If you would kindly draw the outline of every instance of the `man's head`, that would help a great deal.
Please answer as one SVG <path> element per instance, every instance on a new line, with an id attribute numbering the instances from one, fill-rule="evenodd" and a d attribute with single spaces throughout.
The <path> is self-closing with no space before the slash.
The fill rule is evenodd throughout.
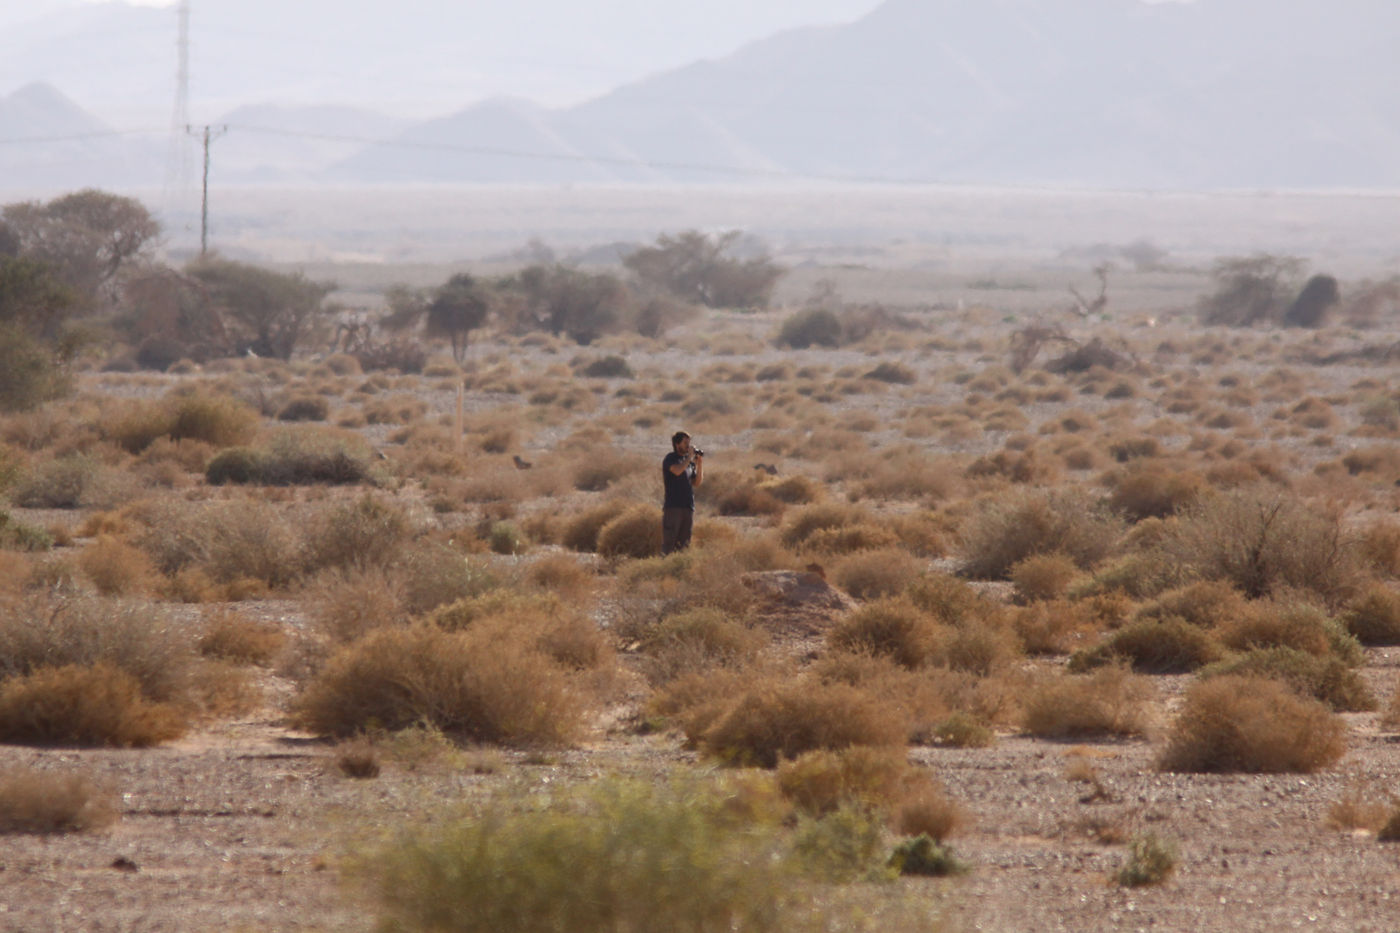
<path id="1" fill-rule="evenodd" d="M 689 446 L 690 436 L 687 432 L 681 431 L 677 431 L 672 437 L 671 441 L 673 447 L 673 451 L 684 453 Z"/>

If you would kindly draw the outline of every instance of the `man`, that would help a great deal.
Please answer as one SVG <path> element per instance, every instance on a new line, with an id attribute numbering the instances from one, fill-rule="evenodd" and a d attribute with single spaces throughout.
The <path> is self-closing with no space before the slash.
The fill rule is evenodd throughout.
<path id="1" fill-rule="evenodd" d="M 662 469 L 664 493 L 662 530 L 663 536 L 662 555 L 685 549 L 690 543 L 694 512 L 694 488 L 701 484 L 703 476 L 703 452 L 692 447 L 690 435 L 682 430 L 672 436 L 672 450 L 663 460 Z"/>

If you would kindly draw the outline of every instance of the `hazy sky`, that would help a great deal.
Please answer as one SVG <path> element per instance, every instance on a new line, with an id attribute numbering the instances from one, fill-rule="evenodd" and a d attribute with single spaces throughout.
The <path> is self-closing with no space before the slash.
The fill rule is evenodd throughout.
<path id="1" fill-rule="evenodd" d="M 219 108 L 237 103 L 241 92 L 260 96 L 271 85 L 288 104 L 341 97 L 416 118 L 444 113 L 493 96 L 516 96 L 551 106 L 569 105 L 603 94 L 624 83 L 699 60 L 724 57 L 750 42 L 790 28 L 851 22 L 878 7 L 877 0 L 521 0 L 310 0 L 191 0 L 191 101 L 210 110 L 195 116 L 217 118 Z M 113 100 L 102 72 L 146 70 L 146 84 L 173 84 L 176 0 L 0 0 L 0 28 L 56 16 L 86 3 L 171 8 L 169 20 L 147 21 L 146 34 L 110 34 L 104 25 L 62 40 L 67 57 L 24 63 L 25 75 L 0 63 L 0 78 L 16 86 L 27 80 L 49 80 L 85 106 L 129 118 L 138 102 Z M 366 67 L 342 71 L 328 48 L 333 44 Z M 373 99 L 376 85 L 409 90 L 399 99 Z M 415 60 L 412 49 L 419 44 L 436 48 Z M 374 66 L 392 69 L 392 75 L 373 75 Z M 124 61 L 113 60 L 122 48 L 129 52 Z"/>

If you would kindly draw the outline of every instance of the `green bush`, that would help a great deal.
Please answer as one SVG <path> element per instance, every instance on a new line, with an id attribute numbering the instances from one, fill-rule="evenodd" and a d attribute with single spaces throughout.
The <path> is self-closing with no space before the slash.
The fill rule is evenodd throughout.
<path id="1" fill-rule="evenodd" d="M 1168 879 L 1175 869 L 1177 858 L 1174 846 L 1149 833 L 1133 837 L 1129 844 L 1128 860 L 1115 877 L 1119 885 L 1132 887 L 1159 884 Z"/>
<path id="2" fill-rule="evenodd" d="M 382 928 L 423 933 L 451 930 L 463 933 L 537 933 L 541 931 L 677 931 L 681 933 L 759 933 L 797 929 L 798 888 L 783 856 L 782 840 L 772 825 L 747 824 L 732 814 L 732 792 L 606 778 L 544 800 L 495 798 L 478 817 L 433 821 L 354 861 L 351 875 L 367 883 L 377 903 Z"/>
<path id="3" fill-rule="evenodd" d="M 323 421 L 329 416 L 330 406 L 328 400 L 323 396 L 299 396 L 288 400 L 278 411 L 276 416 L 279 421 L 289 422 L 310 421 Z"/>
<path id="4" fill-rule="evenodd" d="M 81 455 L 67 455 L 36 464 L 14 489 L 12 499 L 16 505 L 28 508 L 73 509 L 85 504 L 99 469 L 98 463 L 89 457 Z"/>
<path id="5" fill-rule="evenodd" d="M 833 312 L 825 309 L 815 308 L 796 312 L 784 321 L 775 340 L 776 345 L 799 349 L 804 349 L 815 346 L 826 347 L 836 347 L 841 345 L 843 338 L 843 328 L 840 318 Z"/>
<path id="6" fill-rule="evenodd" d="M 957 858 L 950 847 L 937 842 L 925 834 L 902 841 L 896 846 L 888 862 L 889 868 L 901 875 L 944 877 L 963 874 L 970 870 L 968 866 Z"/>
<path id="7" fill-rule="evenodd" d="M 267 459 L 263 452 L 245 447 L 233 447 L 216 454 L 207 464 L 205 472 L 206 481 L 212 485 L 239 484 L 261 484 Z"/>
<path id="8" fill-rule="evenodd" d="M 62 396 L 70 389 L 68 376 L 53 352 L 19 328 L 0 322 L 0 411 L 21 411 L 34 408 L 46 401 Z"/>

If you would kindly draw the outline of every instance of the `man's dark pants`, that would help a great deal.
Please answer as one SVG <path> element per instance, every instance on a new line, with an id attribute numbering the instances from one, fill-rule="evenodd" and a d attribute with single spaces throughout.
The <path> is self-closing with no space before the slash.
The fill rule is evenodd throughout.
<path id="1" fill-rule="evenodd" d="M 663 534 L 662 555 L 687 548 L 690 542 L 693 523 L 694 510 L 687 508 L 663 508 L 662 530 Z"/>

